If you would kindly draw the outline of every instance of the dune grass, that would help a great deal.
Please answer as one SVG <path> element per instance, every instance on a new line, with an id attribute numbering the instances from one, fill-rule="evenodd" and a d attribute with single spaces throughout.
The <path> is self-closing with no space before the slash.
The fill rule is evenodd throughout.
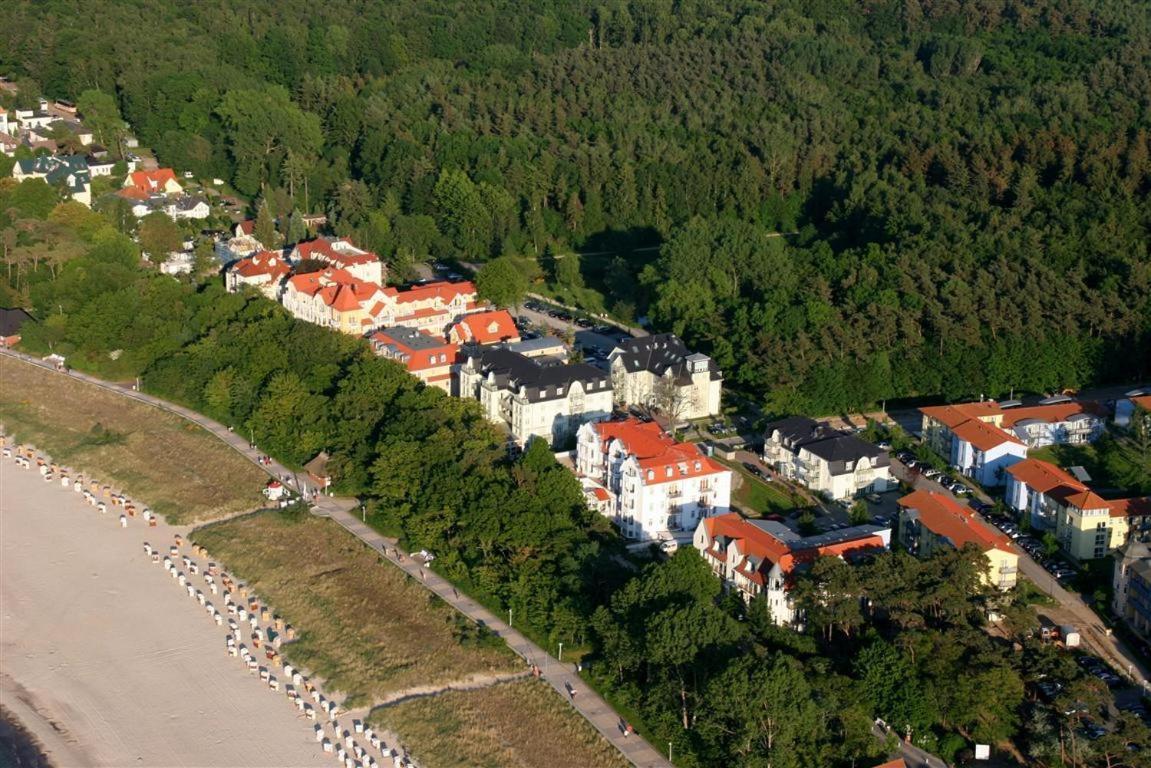
<path id="1" fill-rule="evenodd" d="M 375 709 L 367 718 L 374 726 L 400 734 L 405 744 L 422 764 L 442 768 L 622 768 L 630 764 L 559 696 L 547 684 L 537 680 L 523 680 L 467 691 L 453 691 Z"/>
<path id="2" fill-rule="evenodd" d="M 65 463 L 129 493 L 175 524 L 203 522 L 260 506 L 265 474 L 208 432 L 176 416 L 75 379 L 5 356 L 0 357 L 0 420 L 9 434 L 49 453 L 58 462 Z"/>
<path id="3" fill-rule="evenodd" d="M 298 640 L 283 647 L 285 658 L 327 680 L 326 685 L 349 696 L 349 705 L 361 706 L 385 699 L 386 694 L 417 686 L 443 684 L 477 674 L 501 674 L 520 670 L 513 653 L 499 640 L 485 641 L 470 623 L 461 621 L 456 612 L 330 520 L 311 517 L 306 513 L 264 512 L 196 529 L 191 537 L 246 582 L 299 632 Z"/>

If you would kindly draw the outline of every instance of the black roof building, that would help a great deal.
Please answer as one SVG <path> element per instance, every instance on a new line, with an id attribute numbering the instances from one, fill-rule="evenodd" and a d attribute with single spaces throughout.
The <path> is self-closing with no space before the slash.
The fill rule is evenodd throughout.
<path id="1" fill-rule="evenodd" d="M 690 384 L 692 374 L 707 370 L 712 380 L 722 379 L 722 374 L 712 359 L 700 353 L 692 353 L 676 335 L 668 333 L 628 339 L 621 343 L 612 354 L 613 359 L 619 359 L 625 370 L 630 373 L 646 370 L 657 376 L 664 376 L 669 370 L 679 384 Z"/>
<path id="2" fill-rule="evenodd" d="M 554 358 L 546 357 L 529 358 L 515 351 L 496 347 L 484 350 L 481 355 L 472 357 L 469 362 L 483 377 L 502 389 L 508 389 L 524 396 L 530 402 L 539 402 L 566 397 L 571 386 L 578 382 L 586 392 L 609 390 L 611 386 L 610 377 L 605 371 L 584 363 L 568 364 Z"/>
<path id="3" fill-rule="evenodd" d="M 849 473 L 860 459 L 867 458 L 874 467 L 890 466 L 890 459 L 887 451 L 859 438 L 852 433 L 833 429 L 828 424 L 803 416 L 794 416 L 767 423 L 765 430 L 765 442 L 773 442 L 773 436 L 778 432 L 780 445 L 795 454 L 805 450 L 826 462 L 832 475 Z"/>

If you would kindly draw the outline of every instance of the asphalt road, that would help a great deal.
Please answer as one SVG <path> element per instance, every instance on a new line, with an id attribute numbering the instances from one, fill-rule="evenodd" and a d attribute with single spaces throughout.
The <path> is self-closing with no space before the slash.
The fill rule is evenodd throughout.
<path id="1" fill-rule="evenodd" d="M 1060 610 L 1069 618 L 1079 631 L 1084 645 L 1136 685 L 1151 692 L 1151 673 L 1138 657 L 1115 635 L 1110 634 L 1094 610 L 1084 602 L 1082 598 L 1061 586 L 1053 576 L 1023 550 L 1013 544 L 1013 550 L 1018 554 L 1020 572 L 1056 601 Z M 916 487 L 943 494 L 966 506 L 968 500 L 957 497 L 941 485 L 908 468 L 893 457 L 892 463 L 893 472 L 898 478 Z M 989 504 L 992 500 L 982 490 L 976 488 L 973 496 Z M 993 531 L 998 530 L 977 513 L 977 523 Z"/>

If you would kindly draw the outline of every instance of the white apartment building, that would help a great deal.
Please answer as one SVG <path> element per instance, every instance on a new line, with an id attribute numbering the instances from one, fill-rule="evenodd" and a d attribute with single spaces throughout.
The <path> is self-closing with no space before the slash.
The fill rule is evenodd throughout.
<path id="1" fill-rule="evenodd" d="M 803 622 L 789 594 L 795 570 L 808 566 L 819 557 L 838 557 L 849 561 L 884 551 L 890 547 L 891 529 L 873 525 L 861 525 L 803 538 L 780 522 L 744 519 L 734 512 L 701 520 L 694 533 L 693 545 L 727 588 L 736 590 L 747 604 L 757 599 L 765 600 L 774 624 L 795 627 Z"/>
<path id="2" fill-rule="evenodd" d="M 227 292 L 234 293 L 246 285 L 257 289 L 269 299 L 278 300 L 283 282 L 291 272 L 290 265 L 275 251 L 259 251 L 251 256 L 241 259 L 229 266 L 225 272 L 225 284 Z"/>
<path id="3" fill-rule="evenodd" d="M 769 423 L 766 427 L 763 460 L 782 476 L 805 486 L 832 499 L 849 499 L 861 493 L 885 491 L 895 483 L 890 474 L 890 460 L 888 452 L 849 433 L 842 432 L 807 417 L 792 417 Z"/>
<path id="4" fill-rule="evenodd" d="M 587 364 L 571 364 L 545 357 L 531 358 L 500 347 L 492 347 L 466 357 L 457 374 L 459 396 L 478 400 L 485 415 L 492 422 L 505 425 L 518 443 L 524 446 L 533 436 L 545 439 L 554 447 L 560 446 L 574 436 L 582 424 L 607 418 L 612 412 L 611 382 L 607 373 Z"/>
<path id="5" fill-rule="evenodd" d="M 617 402 L 624 405 L 636 405 L 655 408 L 677 421 L 701 418 L 720 413 L 723 376 L 714 362 L 706 355 L 690 352 L 679 338 L 672 334 L 658 334 L 627 340 L 613 350 L 608 357 Z"/>
<path id="6" fill-rule="evenodd" d="M 361 281 L 383 286 L 385 274 L 384 264 L 376 254 L 356 247 L 346 238 L 332 238 L 322 237 L 311 241 L 298 243 L 288 257 L 295 265 L 304 260 L 316 260 L 345 271 Z"/>
<path id="7" fill-rule="evenodd" d="M 701 519 L 730 511 L 731 471 L 704 455 L 695 444 L 676 442 L 655 423 L 628 419 L 585 424 L 578 432 L 575 464 L 577 474 L 601 487 L 608 497 L 605 514 L 614 521 L 625 538 L 639 541 L 688 540 Z"/>

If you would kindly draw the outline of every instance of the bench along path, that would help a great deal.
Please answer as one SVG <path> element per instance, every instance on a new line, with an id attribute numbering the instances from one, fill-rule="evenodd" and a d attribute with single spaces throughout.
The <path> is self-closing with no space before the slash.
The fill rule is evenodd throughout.
<path id="1" fill-rule="evenodd" d="M 381 553 L 388 562 L 403 570 L 465 616 L 483 625 L 500 637 L 527 663 L 540 667 L 542 677 L 582 715 L 637 768 L 668 768 L 672 764 L 636 732 L 625 738 L 620 728 L 621 717 L 597 694 L 590 690 L 576 674 L 575 665 L 558 661 L 474 600 L 459 592 L 447 581 L 398 548 L 396 540 L 385 537 L 362 522 L 354 512 L 360 504 L 355 498 L 315 495 L 319 490 L 274 459 L 268 465 L 261 462 L 262 452 L 252 448 L 244 437 L 229 430 L 226 426 L 192 410 L 140 392 L 79 372 L 69 370 L 60 373 L 185 418 L 215 435 L 272 476 L 298 493 L 313 496 L 313 513 L 331 518 L 370 547 Z M 0 349 L 0 354 L 54 371 L 54 366 L 36 358 L 11 350 Z M 577 695 L 570 697 L 568 686 L 572 686 Z"/>

